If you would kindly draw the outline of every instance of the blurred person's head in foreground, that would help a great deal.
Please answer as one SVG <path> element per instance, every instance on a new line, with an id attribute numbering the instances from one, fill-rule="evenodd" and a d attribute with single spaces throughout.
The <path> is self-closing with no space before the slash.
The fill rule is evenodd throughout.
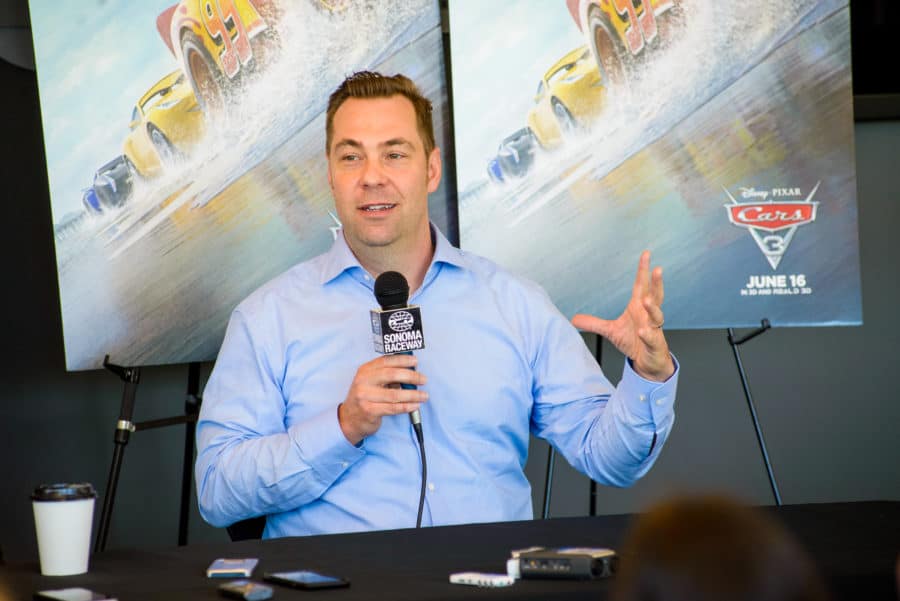
<path id="1" fill-rule="evenodd" d="M 744 506 L 726 497 L 708 495 L 674 499 L 657 505 L 638 518 L 624 544 L 613 596 L 614 601 L 823 601 L 830 598 L 813 562 L 795 539 L 772 518 L 759 509 Z"/>

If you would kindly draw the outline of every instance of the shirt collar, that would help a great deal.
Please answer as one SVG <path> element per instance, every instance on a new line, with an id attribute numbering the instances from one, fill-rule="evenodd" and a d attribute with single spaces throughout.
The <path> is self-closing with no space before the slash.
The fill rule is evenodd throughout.
<path id="1" fill-rule="evenodd" d="M 364 272 L 363 268 L 348 246 L 341 228 L 331 248 L 323 256 L 323 263 L 321 273 L 321 283 L 324 285 L 334 280 L 343 273 L 357 269 Z M 467 268 L 465 260 L 465 254 L 459 249 L 453 246 L 440 230 L 432 223 L 430 227 L 435 246 L 434 254 L 428 271 L 432 272 L 437 264 L 444 263 L 463 269 Z"/>

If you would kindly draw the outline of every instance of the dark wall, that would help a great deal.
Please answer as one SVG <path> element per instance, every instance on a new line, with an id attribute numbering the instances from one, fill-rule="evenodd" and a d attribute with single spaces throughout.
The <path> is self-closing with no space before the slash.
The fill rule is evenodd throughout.
<path id="1" fill-rule="evenodd" d="M 743 346 L 742 352 L 784 502 L 793 503 L 871 499 L 900 499 L 900 468 L 897 433 L 900 429 L 900 383 L 896 350 L 900 335 L 896 311 L 900 257 L 895 232 L 900 230 L 900 121 L 857 124 L 856 137 L 865 326 L 854 328 L 783 329 L 771 331 Z M 91 481 L 103 493 L 111 458 L 122 387 L 115 375 L 101 371 L 73 373 L 65 372 L 49 203 L 35 75 L 0 60 L 0 180 L 3 192 L 2 249 L 5 279 L 1 310 L 6 354 L 0 365 L 0 434 L 4 451 L 0 484 L 0 544 L 7 559 L 36 559 L 29 494 L 37 483 L 66 480 Z M 601 489 L 598 496 L 600 513 L 632 512 L 675 490 L 723 489 L 756 504 L 773 502 L 730 350 L 723 331 L 669 332 L 670 343 L 682 364 L 675 430 L 655 469 L 641 482 L 628 490 Z M 176 544 L 184 429 L 174 427 L 134 434 L 127 448 L 108 548 L 167 546 Z M 137 398 L 136 422 L 179 414 L 183 409 L 187 378 L 187 366 L 144 368 Z M 586 514 L 589 483 L 559 462 L 553 496 L 552 515 Z M 547 446 L 535 442 L 527 471 L 535 484 L 536 511 L 540 505 Z M 225 532 L 203 525 L 192 502 L 190 542 L 226 540 Z M 604 364 L 614 380 L 618 379 L 623 359 L 605 346 Z"/>

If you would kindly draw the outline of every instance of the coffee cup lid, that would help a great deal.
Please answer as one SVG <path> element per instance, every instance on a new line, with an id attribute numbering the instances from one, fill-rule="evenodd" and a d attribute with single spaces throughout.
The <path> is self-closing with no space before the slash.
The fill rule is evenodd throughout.
<path id="1" fill-rule="evenodd" d="M 37 501 L 61 501 L 87 499 L 96 497 L 96 493 L 93 487 L 90 483 L 57 483 L 53 484 L 44 484 L 37 487 L 31 495 L 32 500 Z"/>

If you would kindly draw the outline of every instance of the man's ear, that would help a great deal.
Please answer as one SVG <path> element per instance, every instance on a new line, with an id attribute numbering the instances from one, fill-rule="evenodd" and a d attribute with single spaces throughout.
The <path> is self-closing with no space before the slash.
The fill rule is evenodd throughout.
<path id="1" fill-rule="evenodd" d="M 439 186 L 442 173 L 442 163 L 440 149 L 436 147 L 432 149 L 432 150 L 428 158 L 427 173 L 427 189 L 428 193 L 433 193 Z"/>

